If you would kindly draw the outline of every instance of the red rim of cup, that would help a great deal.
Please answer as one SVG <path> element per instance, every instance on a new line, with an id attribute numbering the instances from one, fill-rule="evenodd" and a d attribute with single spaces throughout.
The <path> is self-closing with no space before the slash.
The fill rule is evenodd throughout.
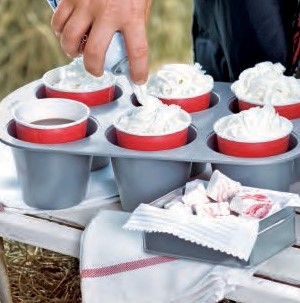
<path id="1" fill-rule="evenodd" d="M 169 105 L 174 104 L 179 106 L 184 110 L 189 113 L 192 113 L 200 111 L 207 109 L 210 105 L 211 91 L 204 94 L 198 96 L 183 98 L 170 98 L 170 99 L 159 96 L 157 96 L 163 103 Z"/>
<path id="2" fill-rule="evenodd" d="M 274 156 L 287 152 L 289 145 L 289 141 L 290 135 L 287 135 L 281 138 L 274 140 L 266 142 L 262 142 L 250 143 L 234 141 L 226 139 L 221 137 L 217 134 L 217 143 L 219 152 L 226 155 L 238 157 L 254 158 Z"/>
<path id="3" fill-rule="evenodd" d="M 89 91 L 78 91 L 66 90 L 58 88 L 53 85 L 54 80 L 58 79 L 60 71 L 64 67 L 59 67 L 49 71 L 44 74 L 42 79 L 45 87 L 46 97 L 49 98 L 59 98 L 70 99 L 78 101 L 83 103 L 90 107 L 100 105 L 106 104 L 114 100 L 115 90 L 115 83 L 107 87 L 102 88 L 97 90 Z"/>
<path id="4" fill-rule="evenodd" d="M 188 136 L 188 127 L 180 131 L 174 133 L 162 135 L 146 136 L 130 134 L 123 131 L 115 127 L 116 131 L 117 144 L 121 147 L 133 150 L 144 151 L 153 151 L 166 150 L 176 148 L 187 144 Z"/>
<path id="5" fill-rule="evenodd" d="M 288 105 L 273 106 L 278 114 L 281 116 L 291 120 L 294 119 L 300 118 L 300 100 L 299 103 L 287 104 Z M 247 110 L 253 107 L 262 107 L 263 105 L 256 104 L 238 99 L 238 103 L 239 111 Z"/>
<path id="6" fill-rule="evenodd" d="M 117 145 L 121 147 L 133 150 L 144 151 L 153 151 L 166 150 L 180 147 L 187 144 L 188 140 L 188 130 L 191 123 L 191 116 L 187 112 L 181 111 L 186 117 L 187 126 L 182 129 L 172 133 L 168 133 L 159 135 L 143 134 L 137 134 L 129 132 L 121 128 L 115 122 L 114 125 L 116 132 Z"/>
<path id="7" fill-rule="evenodd" d="M 90 114 L 89 108 L 85 105 L 79 102 L 67 99 L 43 99 L 45 100 L 40 100 L 21 103 L 13 109 L 13 117 L 15 122 L 17 138 L 24 141 L 33 143 L 44 144 L 55 144 L 66 143 L 82 139 L 86 137 L 87 127 L 87 121 Z M 32 122 L 50 118 L 58 118 L 74 120 L 74 122 L 57 125 L 42 125 L 32 124 Z M 73 111 L 66 111 L 63 113 L 57 114 L 53 109 L 51 113 L 51 106 L 55 105 L 59 110 L 66 109 Z M 28 118 L 27 119 L 25 110 L 29 112 L 29 116 L 35 113 L 33 118 Z M 44 113 L 50 114 L 53 116 L 48 116 Z"/>

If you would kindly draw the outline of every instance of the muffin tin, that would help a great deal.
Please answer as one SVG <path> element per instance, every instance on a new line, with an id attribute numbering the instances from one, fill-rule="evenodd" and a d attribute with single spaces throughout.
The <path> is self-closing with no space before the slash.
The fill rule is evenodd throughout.
<path id="1" fill-rule="evenodd" d="M 294 129 L 291 135 L 288 152 L 276 156 L 260 158 L 241 158 L 223 155 L 217 151 L 216 136 L 213 131 L 213 123 L 221 117 L 237 112 L 237 101 L 230 89 L 230 83 L 215 82 L 210 101 L 210 107 L 206 110 L 192 114 L 192 124 L 189 128 L 189 136 L 188 143 L 184 146 L 170 150 L 149 152 L 131 150 L 119 147 L 116 143 L 115 129 L 112 125 L 114 120 L 120 115 L 138 105 L 137 101 L 127 80 L 124 76 L 118 76 L 117 85 L 113 102 L 101 106 L 91 107 L 91 113 L 92 117 L 89 121 L 89 136 L 82 140 L 70 143 L 48 145 L 36 144 L 20 141 L 15 137 L 14 126 L 10 110 L 14 104 L 35 98 L 41 99 L 45 97 L 45 88 L 40 79 L 28 84 L 13 92 L 2 101 L 1 110 L 2 117 L 0 123 L 1 136 L 0 140 L 4 143 L 18 149 L 35 152 L 73 155 L 110 157 L 115 162 L 122 162 L 122 169 L 115 169 L 115 175 L 118 170 L 122 177 L 116 175 L 120 192 L 126 192 L 121 199 L 126 199 L 129 192 L 138 191 L 140 186 L 145 188 L 158 177 L 165 182 L 169 179 L 174 179 L 174 174 L 183 174 L 171 185 L 166 184 L 166 188 L 147 198 L 144 193 L 135 195 L 136 203 L 149 202 L 184 184 L 187 178 L 191 162 L 196 162 L 199 167 L 205 167 L 205 163 L 211 163 L 213 169 L 218 169 L 229 177 L 239 181 L 244 185 L 283 191 L 288 191 L 290 185 L 300 176 L 299 169 L 300 148 L 299 144 L 300 126 L 300 119 L 293 120 Z M 153 165 L 158 166 L 175 161 L 182 164 L 180 168 L 163 173 L 147 176 L 147 170 Z M 124 171 L 136 164 L 135 160 L 140 165 L 144 161 L 143 171 L 140 169 L 140 177 L 135 179 L 134 183 L 124 186 L 124 179 L 128 178 Z M 124 210 L 133 210 L 135 206 L 130 206 Z M 119 164 L 113 163 L 114 168 Z M 182 165 L 185 166 L 184 173 Z"/>

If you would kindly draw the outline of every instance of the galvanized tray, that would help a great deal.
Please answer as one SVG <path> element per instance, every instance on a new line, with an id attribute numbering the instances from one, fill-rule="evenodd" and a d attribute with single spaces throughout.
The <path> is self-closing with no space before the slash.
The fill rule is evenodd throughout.
<path id="1" fill-rule="evenodd" d="M 296 239 L 295 230 L 295 210 L 291 207 L 287 207 L 259 221 L 259 233 L 251 254 L 248 261 L 243 260 L 228 254 L 181 239 L 178 237 L 165 233 L 159 233 L 155 232 L 149 233 L 143 232 L 144 248 L 146 252 L 164 255 L 181 258 L 185 258 L 195 260 L 202 262 L 209 262 L 227 266 L 240 267 L 251 267 L 257 265 L 295 243 Z M 152 206 L 161 207 L 183 193 L 185 188 L 183 187 L 175 190 L 151 203 Z"/>

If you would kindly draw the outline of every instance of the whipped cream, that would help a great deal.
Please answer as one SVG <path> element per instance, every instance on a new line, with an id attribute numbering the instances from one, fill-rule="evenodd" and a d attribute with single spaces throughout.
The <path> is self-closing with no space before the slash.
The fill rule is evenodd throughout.
<path id="1" fill-rule="evenodd" d="M 273 107 L 269 105 L 265 105 L 264 107 L 257 107 L 246 110 L 239 113 L 223 117 L 216 122 L 213 127 L 215 132 L 221 137 L 230 140 L 241 142 L 264 142 L 274 140 L 286 136 L 292 131 L 293 125 L 289 120 L 278 115 Z"/>
<path id="2" fill-rule="evenodd" d="M 186 98 L 198 96 L 207 93 L 211 91 L 213 87 L 213 79 L 210 75 L 205 75 L 205 71 L 201 69 L 201 65 L 197 63 L 195 65 L 185 64 L 169 64 L 163 65 L 161 69 L 151 76 L 150 77 L 147 84 L 148 93 L 155 96 L 163 98 Z"/>
<path id="3" fill-rule="evenodd" d="M 116 128 L 127 133 L 138 135 L 148 136 L 157 135 L 164 135 L 174 133 L 182 130 L 189 126 L 191 122 L 191 118 L 189 114 L 176 105 L 166 105 L 162 103 L 158 100 L 155 102 L 151 102 L 146 105 L 134 108 L 134 109 L 118 118 L 118 120 L 113 124 Z"/>
<path id="4" fill-rule="evenodd" d="M 231 88 L 237 97 L 239 99 L 248 102 L 260 105 L 267 104 L 278 105 L 282 105 L 298 103 L 300 102 L 300 80 L 294 77 L 285 76 L 283 73 L 285 70 L 284 66 L 279 63 L 274 64 L 270 62 L 264 62 L 257 64 L 253 67 L 245 70 L 240 74 L 239 79 L 232 84 Z"/>
<path id="5" fill-rule="evenodd" d="M 83 63 L 83 59 L 80 57 L 75 59 L 69 64 L 58 68 L 59 73 L 59 77 L 53 77 L 53 81 L 51 81 L 50 76 L 51 71 L 45 74 L 44 81 L 49 82 L 54 89 L 58 89 L 66 91 L 74 91 L 78 92 L 83 91 L 93 91 L 103 89 L 111 86 L 115 84 L 115 76 L 111 73 L 107 71 L 104 71 L 103 75 L 99 77 L 95 77 L 86 71 Z"/>

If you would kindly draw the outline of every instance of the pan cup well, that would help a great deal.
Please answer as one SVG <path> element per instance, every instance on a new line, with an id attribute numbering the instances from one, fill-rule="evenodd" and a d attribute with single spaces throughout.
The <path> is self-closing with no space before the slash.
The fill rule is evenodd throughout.
<path id="1" fill-rule="evenodd" d="M 293 160 L 284 161 L 279 163 L 275 162 L 271 164 L 261 164 L 258 158 L 250 158 L 243 164 L 235 164 L 236 157 L 232 157 L 232 163 L 212 163 L 212 169 L 215 170 L 217 169 L 231 178 L 242 183 L 243 185 L 248 186 L 263 188 L 281 191 L 289 191 L 289 187 L 293 182 Z M 207 137 L 207 145 L 212 150 L 219 153 L 216 134 L 213 132 Z M 297 138 L 293 133 L 290 135 L 288 151 L 290 151 L 296 147 L 299 143 Z"/>
<path id="2" fill-rule="evenodd" d="M 13 148 L 13 153 L 15 161 L 18 178 L 20 182 L 22 191 L 22 196 L 25 203 L 34 208 L 51 210 L 68 208 L 78 204 L 85 198 L 90 173 L 92 156 L 86 155 L 78 155 L 47 151 L 33 151 L 26 147 L 21 146 L 18 148 Z M 92 118 L 88 118 L 87 138 L 95 133 L 98 128 L 97 122 Z M 16 138 L 16 130 L 15 123 L 12 119 L 8 124 L 7 129 L 9 135 Z"/>
<path id="3" fill-rule="evenodd" d="M 121 203 L 123 210 L 130 212 L 134 210 L 141 203 L 149 203 L 171 191 L 185 184 L 190 176 L 191 168 L 191 162 L 175 161 L 150 159 L 128 158 L 115 157 L 111 159 L 114 173 L 118 187 Z M 112 126 L 106 130 L 106 139 L 112 144 L 117 145 L 116 129 Z M 197 138 L 197 132 L 195 127 L 189 125 L 188 132 L 188 136 L 187 145 Z"/>

